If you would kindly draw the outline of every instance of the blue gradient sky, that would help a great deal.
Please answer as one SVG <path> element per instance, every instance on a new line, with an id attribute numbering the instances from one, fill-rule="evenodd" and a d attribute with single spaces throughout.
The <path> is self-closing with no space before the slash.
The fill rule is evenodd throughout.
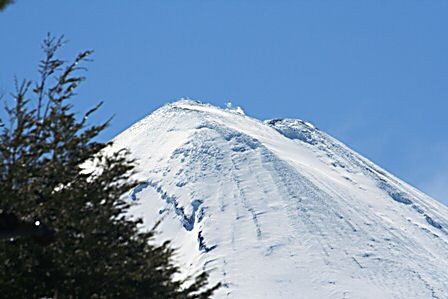
<path id="1" fill-rule="evenodd" d="M 82 88 L 76 109 L 83 111 L 100 100 L 105 100 L 105 106 L 93 121 L 115 115 L 113 126 L 101 137 L 107 140 L 163 104 L 184 96 L 220 105 L 229 100 L 245 109 L 247 114 L 261 119 L 281 117 L 302 118 L 310 121 L 391 172 L 448 205 L 448 1 L 349 1 L 177 0 L 82 1 L 66 0 L 19 0 L 0 15 L 0 91 L 7 93 L 13 89 L 13 76 L 35 78 L 35 66 L 41 56 L 38 45 L 46 33 L 65 34 L 70 41 L 62 55 L 70 58 L 79 50 L 93 48 L 96 52 L 88 74 L 88 80 Z"/>

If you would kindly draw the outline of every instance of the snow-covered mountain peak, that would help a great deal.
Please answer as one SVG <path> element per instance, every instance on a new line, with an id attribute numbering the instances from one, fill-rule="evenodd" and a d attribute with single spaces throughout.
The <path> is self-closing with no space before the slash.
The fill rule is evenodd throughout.
<path id="1" fill-rule="evenodd" d="M 186 267 L 186 275 L 204 269 L 211 272 L 211 282 L 222 281 L 224 286 L 217 294 L 215 298 L 448 298 L 448 208 L 408 185 L 361 156 L 310 123 L 301 120 L 283 119 L 260 121 L 227 108 L 221 108 L 189 100 L 181 100 L 162 107 L 115 138 L 115 147 L 128 147 L 139 162 L 139 178 L 144 182 L 129 194 L 129 199 L 137 204 L 132 211 L 133 215 L 143 217 L 149 228 L 158 219 L 163 218 L 161 238 L 173 240 L 174 245 L 179 248 L 179 262 Z"/>

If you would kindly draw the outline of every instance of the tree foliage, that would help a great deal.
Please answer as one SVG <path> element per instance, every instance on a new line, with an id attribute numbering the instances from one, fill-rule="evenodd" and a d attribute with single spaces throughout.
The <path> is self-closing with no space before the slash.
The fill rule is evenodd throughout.
<path id="1" fill-rule="evenodd" d="M 208 287 L 206 272 L 185 280 L 177 280 L 172 277 L 181 271 L 173 262 L 173 250 L 167 241 L 162 245 L 154 245 L 155 231 L 143 232 L 138 228 L 142 220 L 133 220 L 124 216 L 131 205 L 122 197 L 136 184 L 131 179 L 134 166 L 126 151 L 112 152 L 108 148 L 110 144 L 95 141 L 98 134 L 108 126 L 108 122 L 97 125 L 87 125 L 87 118 L 101 106 L 96 106 L 81 117 L 74 113 L 71 101 L 78 87 L 86 79 L 82 75 L 83 65 L 91 55 L 91 51 L 82 52 L 70 63 L 57 58 L 57 51 L 64 43 L 64 39 L 48 36 L 43 43 L 44 58 L 39 65 L 40 79 L 36 82 L 25 81 L 16 85 L 16 92 L 12 95 L 13 103 L 5 108 L 8 116 L 6 121 L 1 123 L 0 144 L 0 211 L 16 214 L 19 219 L 33 223 L 37 220 L 56 231 L 54 241 L 43 245 L 29 238 L 21 237 L 9 240 L 0 240 L 0 288 L 2 298 L 209 298 L 219 285 Z M 95 167 L 85 167 L 90 163 L 94 163 Z"/>
<path id="2" fill-rule="evenodd" d="M 5 10 L 7 6 L 15 2 L 13 1 L 15 0 L 0 0 L 0 11 L 4 10 L 4 8 Z"/>

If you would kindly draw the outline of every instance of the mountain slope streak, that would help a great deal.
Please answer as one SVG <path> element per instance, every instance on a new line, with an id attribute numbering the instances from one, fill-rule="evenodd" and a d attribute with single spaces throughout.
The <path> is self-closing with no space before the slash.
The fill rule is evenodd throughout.
<path id="1" fill-rule="evenodd" d="M 393 176 L 310 124 L 299 120 L 278 119 L 263 122 L 233 111 L 191 101 L 182 100 L 161 108 L 116 137 L 115 147 L 128 147 L 139 162 L 139 178 L 144 182 L 129 194 L 129 200 L 137 202 L 131 214 L 143 218 L 148 227 L 163 217 L 161 239 L 170 239 L 179 250 L 178 260 L 184 266 L 188 275 L 204 269 L 211 272 L 211 282 L 220 281 L 225 285 L 214 297 L 222 298 L 448 298 L 448 208 Z"/>

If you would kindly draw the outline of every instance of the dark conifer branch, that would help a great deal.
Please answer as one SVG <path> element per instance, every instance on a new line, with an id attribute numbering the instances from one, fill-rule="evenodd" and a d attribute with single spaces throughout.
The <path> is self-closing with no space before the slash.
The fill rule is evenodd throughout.
<path id="1" fill-rule="evenodd" d="M 207 273 L 201 273 L 187 280 L 177 280 L 173 277 L 182 270 L 172 262 L 173 252 L 169 242 L 154 246 L 155 229 L 145 232 L 140 231 L 141 220 L 125 217 L 131 204 L 121 196 L 138 184 L 132 178 L 135 162 L 129 158 L 126 149 L 107 155 L 104 149 L 112 144 L 99 142 L 95 139 L 108 125 L 110 120 L 98 125 L 87 125 L 87 118 L 100 108 L 100 103 L 80 117 L 73 112 L 71 102 L 85 77 L 78 73 L 85 71 L 84 64 L 93 51 L 82 52 L 70 64 L 57 57 L 57 50 L 65 43 L 63 38 L 56 38 L 48 35 L 43 44 L 44 56 L 39 66 L 40 78 L 29 98 L 31 82 L 25 81 L 17 86 L 13 104 L 5 108 L 10 122 L 10 127 L 2 126 L 0 130 L 0 210 L 6 215 L 14 215 L 15 224 L 3 226 L 0 219 L 0 252 L 0 288 L 4 298 L 203 298 L 208 298 L 220 286 L 207 287 Z M 95 162 L 95 168 L 87 172 L 85 166 L 88 161 Z M 9 241 L 8 237 L 14 237 L 14 242 Z"/>

